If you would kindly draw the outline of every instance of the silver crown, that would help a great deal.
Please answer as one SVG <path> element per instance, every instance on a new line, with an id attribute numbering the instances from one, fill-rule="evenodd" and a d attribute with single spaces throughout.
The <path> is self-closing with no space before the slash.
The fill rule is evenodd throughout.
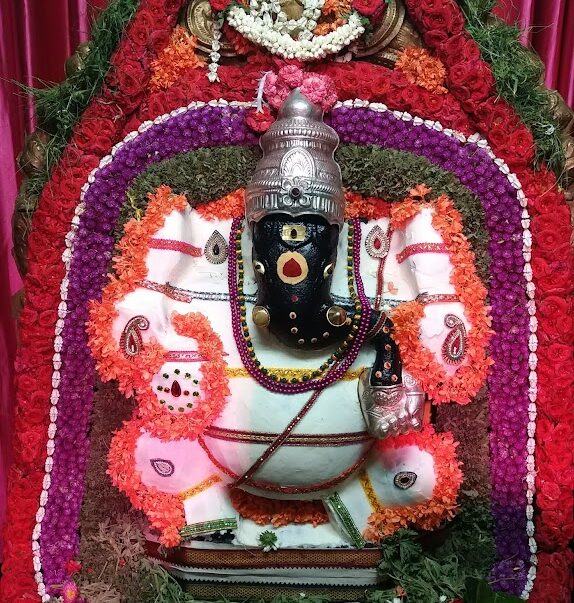
<path id="1" fill-rule="evenodd" d="M 251 181 L 245 191 L 246 216 L 249 222 L 256 222 L 269 214 L 284 213 L 294 216 L 309 214 L 322 216 L 331 224 L 341 226 L 344 220 L 345 202 L 340 169 L 333 156 L 339 142 L 338 134 L 323 122 L 322 110 L 296 89 L 288 97 L 280 108 L 277 119 L 262 137 L 260 143 L 264 155 L 258 163 Z"/>

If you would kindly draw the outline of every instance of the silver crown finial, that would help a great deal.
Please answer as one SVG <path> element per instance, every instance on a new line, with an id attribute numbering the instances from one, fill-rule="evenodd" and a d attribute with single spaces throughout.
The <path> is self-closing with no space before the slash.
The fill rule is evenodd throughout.
<path id="1" fill-rule="evenodd" d="M 309 214 L 321 216 L 330 223 L 341 226 L 344 220 L 345 202 L 340 169 L 333 156 L 340 140 L 335 131 L 323 122 L 323 111 L 308 99 L 296 88 L 284 102 L 279 111 L 277 119 L 262 137 L 260 143 L 263 153 L 245 193 L 246 215 L 249 222 L 256 222 L 265 216 L 276 213 L 284 213 L 294 216 Z"/>

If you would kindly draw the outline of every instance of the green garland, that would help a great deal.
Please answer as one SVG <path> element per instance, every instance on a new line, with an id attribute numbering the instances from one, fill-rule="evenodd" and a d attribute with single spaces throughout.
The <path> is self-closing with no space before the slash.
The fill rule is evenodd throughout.
<path id="1" fill-rule="evenodd" d="M 133 16 L 139 4 L 139 0 L 111 0 L 107 7 L 93 24 L 89 46 L 90 50 L 84 60 L 82 69 L 71 75 L 59 85 L 49 88 L 40 89 L 24 87 L 26 91 L 34 97 L 39 126 L 51 134 L 50 139 L 45 148 L 46 158 L 43 171 L 27 180 L 26 191 L 32 195 L 39 195 L 50 176 L 71 136 L 74 127 L 92 99 L 99 91 L 110 66 L 110 59 L 118 44 L 126 26 Z"/>
<path id="2" fill-rule="evenodd" d="M 499 95 L 511 104 L 524 123 L 532 131 L 537 149 L 536 160 L 538 164 L 544 162 L 561 178 L 565 163 L 565 155 L 562 143 L 560 127 L 551 110 L 551 93 L 542 84 L 544 72 L 544 65 L 538 56 L 519 42 L 520 31 L 518 27 L 510 26 L 497 19 L 493 19 L 492 11 L 498 0 L 457 0 L 467 21 L 467 29 L 479 46 L 483 57 L 491 66 Z"/>
<path id="3" fill-rule="evenodd" d="M 234 146 L 204 148 L 177 155 L 171 158 L 155 164 L 136 178 L 127 193 L 127 199 L 121 210 L 114 234 L 117 242 L 123 234 L 123 228 L 126 222 L 133 217 L 140 218 L 148 204 L 148 195 L 156 190 L 161 184 L 168 184 L 176 194 L 184 194 L 193 205 L 204 203 L 221 197 L 238 188 L 246 186 L 260 156 L 259 149 Z"/>

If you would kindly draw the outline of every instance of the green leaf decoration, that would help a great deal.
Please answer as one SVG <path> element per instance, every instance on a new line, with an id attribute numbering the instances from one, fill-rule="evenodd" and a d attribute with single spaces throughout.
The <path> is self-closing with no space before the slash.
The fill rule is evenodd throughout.
<path id="1" fill-rule="evenodd" d="M 492 591 L 489 585 L 485 580 L 481 580 L 474 578 L 468 578 L 465 585 L 466 587 L 465 603 L 519 603 L 523 600 L 516 596 L 503 593 L 499 593 Z"/>

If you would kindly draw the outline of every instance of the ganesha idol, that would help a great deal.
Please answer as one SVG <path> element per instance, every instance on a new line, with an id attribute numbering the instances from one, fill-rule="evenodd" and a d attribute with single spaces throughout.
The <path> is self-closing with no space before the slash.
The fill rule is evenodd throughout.
<path id="1" fill-rule="evenodd" d="M 246 189 L 200 206 L 164 186 L 151 195 L 144 217 L 128 222 L 115 264 L 116 272 L 99 302 L 93 302 L 88 329 L 102 379 L 116 379 L 122 392 L 138 401 L 133 416 L 114 436 L 109 455 L 109 472 L 114 483 L 148 519 L 163 545 L 174 546 L 185 540 L 216 538 L 235 545 L 263 546 L 262 533 L 274 528 L 241 510 L 270 502 L 292 511 L 312 500 L 322 503 L 326 520 L 317 525 L 297 523 L 297 514 L 275 531 L 274 547 L 362 547 L 408 525 L 431 530 L 454 515 L 461 474 L 451 434 L 436 433 L 430 423 L 427 400 L 441 401 L 441 384 L 425 392 L 422 368 L 406 363 L 415 345 L 445 382 L 452 383 L 474 360 L 468 349 L 474 326 L 454 278 L 453 241 L 446 241 L 436 223 L 441 206 L 425 202 L 426 189 L 385 214 L 349 218 L 340 170 L 333 156 L 339 140 L 334 130 L 324 123 L 321 109 L 295 89 L 281 107 L 277 119 L 261 139 L 263 154 Z M 401 310 L 414 302 L 420 309 L 414 339 Z M 455 400 L 465 404 L 481 385 L 477 382 Z M 468 282 L 481 286 L 471 267 L 466 269 Z M 484 354 L 486 340 L 473 353 Z"/>

